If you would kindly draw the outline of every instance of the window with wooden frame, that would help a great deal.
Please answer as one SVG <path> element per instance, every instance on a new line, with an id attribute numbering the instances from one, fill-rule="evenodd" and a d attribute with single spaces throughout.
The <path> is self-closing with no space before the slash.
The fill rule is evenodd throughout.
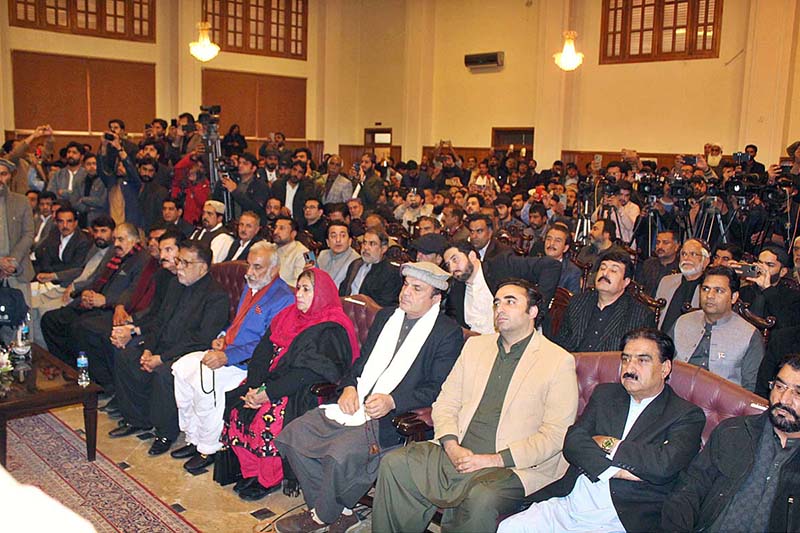
<path id="1" fill-rule="evenodd" d="M 30 28 L 107 38 L 122 39 L 136 41 L 155 42 L 155 0 L 8 0 L 10 25 Z"/>
<path id="2" fill-rule="evenodd" d="M 305 60 L 307 56 L 308 14 L 308 0 L 203 0 L 203 11 L 205 18 L 211 25 L 212 39 L 225 51 Z"/>
<path id="3" fill-rule="evenodd" d="M 713 58 L 719 57 L 720 38 L 723 0 L 603 0 L 601 27 L 600 64 L 605 64 Z"/>

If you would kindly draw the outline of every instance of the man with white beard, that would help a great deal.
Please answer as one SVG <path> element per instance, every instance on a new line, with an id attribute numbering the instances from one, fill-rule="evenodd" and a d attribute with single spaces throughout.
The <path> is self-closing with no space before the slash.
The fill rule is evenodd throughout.
<path id="1" fill-rule="evenodd" d="M 247 375 L 246 363 L 269 326 L 273 317 L 284 308 L 294 302 L 294 296 L 290 287 L 278 276 L 280 268 L 276 244 L 260 241 L 252 245 L 247 258 L 248 270 L 245 277 L 247 284 L 242 293 L 236 315 L 228 328 L 213 341 L 209 350 L 193 352 L 183 356 L 171 366 L 174 377 L 175 400 L 177 405 L 180 429 L 185 432 L 187 445 L 172 452 L 172 457 L 178 459 L 189 459 L 183 466 L 193 474 L 214 463 L 214 454 L 222 447 L 219 438 L 222 431 L 226 392 L 238 386 Z M 213 394 L 205 393 L 212 388 Z"/>
<path id="2" fill-rule="evenodd" d="M 692 307 L 699 307 L 699 287 L 703 273 L 710 262 L 710 251 L 706 243 L 698 239 L 688 239 L 683 245 L 679 254 L 679 267 L 682 273 L 665 276 L 660 282 L 656 291 L 656 299 L 665 298 L 667 305 L 659 320 L 658 328 L 665 332 L 669 331 L 675 322 L 682 314 L 682 307 L 686 302 L 690 302 Z"/>

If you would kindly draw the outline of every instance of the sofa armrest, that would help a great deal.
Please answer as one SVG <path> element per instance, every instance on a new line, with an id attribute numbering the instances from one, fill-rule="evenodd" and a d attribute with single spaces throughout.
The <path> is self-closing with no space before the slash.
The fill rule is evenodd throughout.
<path id="1" fill-rule="evenodd" d="M 394 426 L 400 434 L 413 441 L 424 441 L 426 433 L 432 429 L 431 408 L 426 407 L 417 409 L 395 416 L 392 421 Z"/>
<path id="2" fill-rule="evenodd" d="M 311 393 L 321 398 L 326 400 L 335 396 L 337 389 L 337 385 L 333 383 L 318 383 L 311 386 Z"/>

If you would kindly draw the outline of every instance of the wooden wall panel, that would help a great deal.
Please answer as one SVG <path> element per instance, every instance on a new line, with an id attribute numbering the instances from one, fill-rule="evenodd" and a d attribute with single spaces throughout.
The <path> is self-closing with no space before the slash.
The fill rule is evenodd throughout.
<path id="1" fill-rule="evenodd" d="M 257 90 L 258 76 L 253 74 L 207 69 L 202 70 L 202 99 L 203 105 L 221 105 L 220 126 L 220 134 L 225 135 L 232 124 L 238 124 L 243 135 L 248 136 L 264 137 L 257 130 Z M 193 113 L 196 117 L 199 110 Z"/>
<path id="2" fill-rule="evenodd" d="M 271 131 L 281 131 L 289 138 L 306 138 L 306 79 L 265 75 L 260 75 L 259 79 L 258 94 L 258 127 L 261 134 L 266 135 Z"/>
<path id="3" fill-rule="evenodd" d="M 150 123 L 155 115 L 155 65 L 135 62 L 87 59 L 90 86 L 91 131 L 105 131 L 110 118 L 118 118 L 124 121 L 128 132 L 144 132 L 144 123 Z"/>
<path id="4" fill-rule="evenodd" d="M 304 139 L 306 134 L 306 79 L 270 75 L 211 69 L 203 69 L 202 97 L 204 105 L 217 104 L 222 105 L 221 124 L 221 131 L 226 132 L 232 123 L 238 123 L 244 135 L 265 138 L 272 132 L 282 131 L 288 138 Z"/>
<path id="5" fill-rule="evenodd" d="M 88 114 L 88 102 L 85 60 L 81 58 L 19 51 L 15 50 L 12 54 L 13 83 L 15 127 L 19 129 L 32 129 L 41 124 L 51 124 L 55 129 L 78 131 L 89 131 Z"/>
<path id="6" fill-rule="evenodd" d="M 572 162 L 578 166 L 579 172 L 584 173 L 586 164 L 591 162 L 596 154 L 603 155 L 602 164 L 604 167 L 612 161 L 621 161 L 622 157 L 620 151 L 611 152 L 609 151 L 584 151 L 562 150 L 561 155 L 561 159 L 565 164 Z M 659 167 L 666 166 L 671 168 L 674 164 L 674 160 L 677 154 L 673 153 L 639 152 L 640 159 L 655 160 Z M 537 170 L 541 171 L 546 168 L 550 168 L 551 162 L 547 162 L 539 161 L 539 166 Z"/>
<path id="7" fill-rule="evenodd" d="M 130 132 L 142 132 L 145 123 L 151 121 L 155 113 L 155 64 L 120 61 L 91 59 L 60 55 L 13 51 L 12 60 L 15 119 L 15 128 L 21 130 L 32 129 L 41 124 L 49 124 L 57 131 L 97 132 L 106 131 L 108 119 L 121 117 Z"/>

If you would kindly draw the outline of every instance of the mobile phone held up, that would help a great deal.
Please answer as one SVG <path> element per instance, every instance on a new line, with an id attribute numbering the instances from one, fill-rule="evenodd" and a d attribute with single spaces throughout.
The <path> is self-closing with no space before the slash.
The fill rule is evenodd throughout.
<path id="1" fill-rule="evenodd" d="M 303 254 L 306 265 L 310 264 L 316 266 L 316 257 L 314 252 L 313 251 L 309 251 Z"/>
<path id="2" fill-rule="evenodd" d="M 759 270 L 757 265 L 753 264 L 748 264 L 742 263 L 733 268 L 734 272 L 741 278 L 757 278 L 759 275 Z"/>
<path id="3" fill-rule="evenodd" d="M 695 156 L 684 155 L 683 158 L 683 163 L 687 165 L 691 165 L 693 166 L 697 164 L 697 157 Z"/>

